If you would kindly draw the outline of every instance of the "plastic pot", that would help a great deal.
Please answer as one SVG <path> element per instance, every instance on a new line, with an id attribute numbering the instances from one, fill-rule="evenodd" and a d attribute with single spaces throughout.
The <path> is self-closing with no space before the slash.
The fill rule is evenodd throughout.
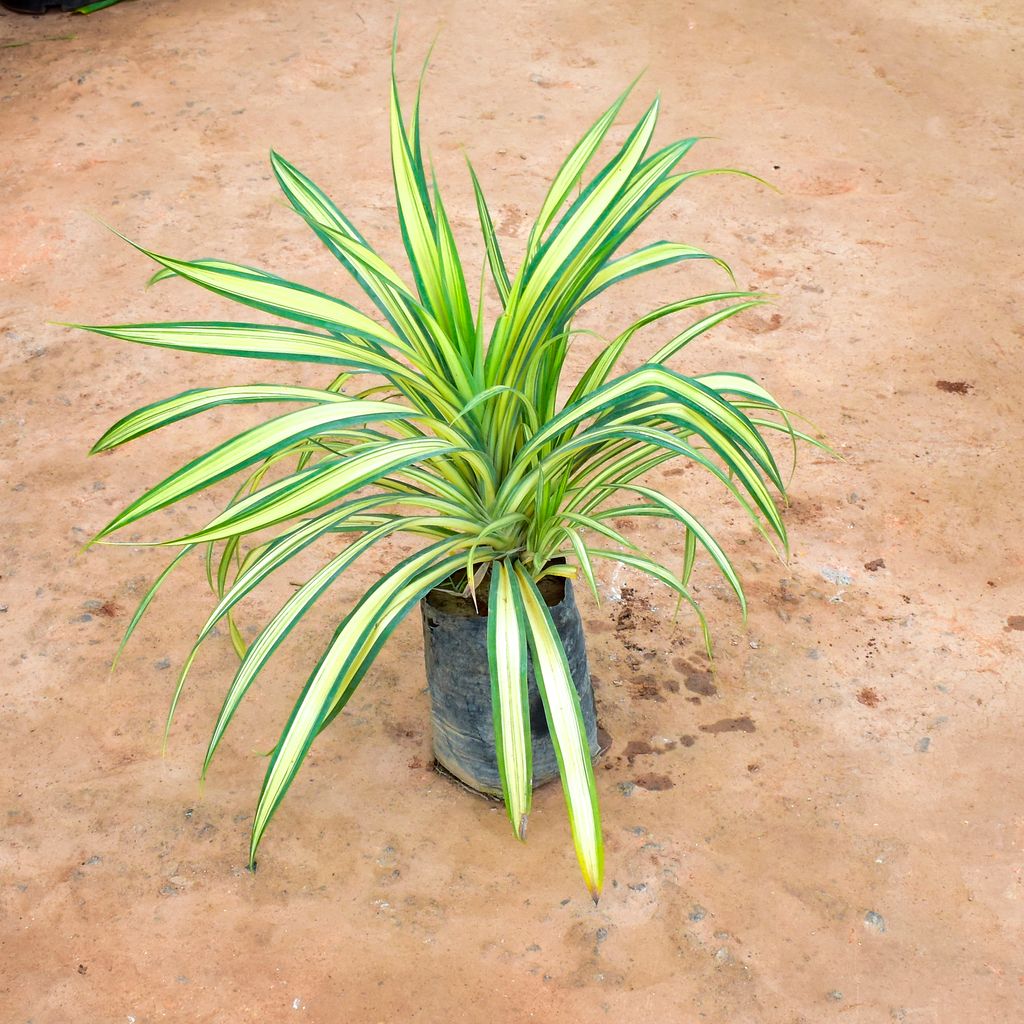
<path id="1" fill-rule="evenodd" d="M 421 603 L 426 671 L 430 696 L 434 755 L 439 765 L 471 789 L 491 795 L 501 795 L 501 783 L 497 765 L 487 645 L 487 611 L 482 601 L 478 611 L 469 600 L 434 590 Z M 598 756 L 599 746 L 595 705 L 589 673 L 582 622 L 574 598 L 572 586 L 569 580 L 549 578 L 550 584 L 541 587 L 562 643 L 579 699 L 591 757 Z M 528 685 L 534 788 L 558 777 L 558 765 L 543 706 L 529 658 Z"/>

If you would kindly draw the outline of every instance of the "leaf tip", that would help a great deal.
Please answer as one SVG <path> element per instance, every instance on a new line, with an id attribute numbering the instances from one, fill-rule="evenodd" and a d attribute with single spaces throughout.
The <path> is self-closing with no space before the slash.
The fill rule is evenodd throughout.
<path id="1" fill-rule="evenodd" d="M 76 556 L 80 556 L 86 553 L 95 545 L 102 542 L 102 539 L 106 534 L 102 531 L 88 540 L 77 549 Z"/>
<path id="2" fill-rule="evenodd" d="M 255 873 L 257 866 L 256 854 L 261 837 L 256 835 L 255 830 L 251 837 L 247 869 L 251 872 Z"/>

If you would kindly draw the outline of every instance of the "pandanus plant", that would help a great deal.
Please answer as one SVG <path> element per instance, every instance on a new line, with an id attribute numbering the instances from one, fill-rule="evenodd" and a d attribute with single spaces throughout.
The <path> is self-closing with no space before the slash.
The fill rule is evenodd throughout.
<path id="1" fill-rule="evenodd" d="M 98 533 L 96 541 L 236 474 L 246 474 L 224 510 L 195 532 L 158 543 L 182 548 L 152 586 L 129 624 L 121 649 L 173 567 L 202 545 L 216 601 L 180 674 L 167 725 L 201 644 L 225 618 L 241 661 L 208 741 L 203 776 L 250 685 L 314 603 L 362 554 L 402 532 L 422 539 L 417 551 L 392 565 L 345 615 L 306 683 L 270 755 L 251 830 L 250 860 L 316 737 L 341 713 L 391 632 L 432 588 L 455 585 L 470 595 L 486 581 L 494 730 L 504 799 L 515 834 L 523 838 L 531 803 L 530 726 L 526 705 L 528 651 L 556 750 L 574 841 L 585 882 L 596 900 L 602 884 L 602 840 L 594 774 L 566 657 L 537 583 L 549 576 L 581 577 L 598 597 L 597 559 L 609 559 L 655 578 L 694 610 L 710 653 L 707 624 L 688 586 L 699 547 L 706 551 L 746 611 L 743 589 L 727 554 L 696 516 L 673 497 L 641 482 L 646 474 L 674 458 L 694 463 L 716 479 L 765 537 L 786 547 L 785 529 L 771 491 L 784 495 L 784 481 L 765 437 L 768 430 L 813 440 L 792 428 L 782 407 L 750 377 L 738 373 L 684 374 L 673 365 L 684 348 L 712 327 L 764 301 L 758 293 L 723 289 L 654 308 L 602 345 L 566 397 L 564 373 L 572 341 L 574 316 L 597 295 L 635 275 L 690 260 L 719 260 L 691 245 L 662 241 L 622 254 L 630 237 L 684 182 L 718 170 L 677 170 L 696 138 L 651 148 L 660 104 L 655 100 L 596 174 L 587 172 L 631 91 L 624 92 L 583 135 L 553 178 L 514 274 L 506 262 L 477 175 L 469 167 L 498 314 L 489 321 L 484 281 L 475 304 L 437 183 L 422 154 L 419 116 L 422 76 L 410 119 L 404 120 L 392 63 L 390 98 L 390 146 L 399 224 L 412 275 L 411 284 L 387 263 L 319 187 L 275 152 L 272 168 L 288 202 L 367 295 L 377 314 L 274 274 L 218 259 L 180 260 L 134 246 L 161 266 L 153 280 L 178 277 L 288 323 L 182 322 L 85 327 L 111 338 L 190 352 L 323 364 L 340 374 L 320 388 L 278 382 L 194 389 L 138 410 L 111 427 L 92 449 L 106 452 L 175 421 L 224 405 L 292 402 L 299 406 L 229 438 L 147 490 Z M 248 645 L 231 613 L 242 599 L 307 547 L 341 534 L 354 538 L 295 590 Z M 638 550 L 614 525 L 620 517 L 658 517 L 679 524 L 679 569 L 674 571 Z M 634 368 L 616 375 L 620 359 L 645 329 L 687 312 L 691 321 Z"/>

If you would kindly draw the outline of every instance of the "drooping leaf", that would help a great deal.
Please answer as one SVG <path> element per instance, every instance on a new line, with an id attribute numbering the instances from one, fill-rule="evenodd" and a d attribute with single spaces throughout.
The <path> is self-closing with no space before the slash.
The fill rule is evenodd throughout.
<path id="1" fill-rule="evenodd" d="M 461 565 L 461 556 L 443 557 L 452 545 L 449 540 L 431 546 L 400 563 L 372 587 L 343 621 L 306 685 L 292 712 L 277 744 L 265 777 L 254 819 L 250 848 L 250 862 L 254 864 L 257 849 L 268 824 L 292 782 L 316 735 L 327 718 L 345 705 L 363 676 L 377 650 L 398 623 L 424 595 Z"/>
<path id="2" fill-rule="evenodd" d="M 531 576 L 520 563 L 515 563 L 515 578 L 526 621 L 526 633 L 533 656 L 534 668 L 559 766 L 576 851 L 585 882 L 595 902 L 599 899 L 603 882 L 603 845 L 595 781 L 579 700 L 562 645 L 546 604 Z"/>
<path id="3" fill-rule="evenodd" d="M 245 468 L 303 439 L 352 425 L 414 417 L 419 415 L 415 410 L 403 409 L 392 404 L 349 400 L 342 402 L 332 402 L 288 414 L 249 429 L 192 461 L 146 492 L 117 516 L 97 534 L 96 540 L 105 537 L 117 530 Z"/>
<path id="4" fill-rule="evenodd" d="M 527 684 L 526 638 L 522 603 L 508 561 L 493 562 L 488 613 L 488 652 L 492 689 L 492 704 L 497 760 L 507 812 L 517 836 L 524 840 L 532 796 L 532 752 Z"/>

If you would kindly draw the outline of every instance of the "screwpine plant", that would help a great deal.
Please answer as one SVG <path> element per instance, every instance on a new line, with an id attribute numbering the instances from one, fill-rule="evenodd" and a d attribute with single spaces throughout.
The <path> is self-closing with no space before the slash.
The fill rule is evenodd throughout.
<path id="1" fill-rule="evenodd" d="M 271 656 L 333 582 L 366 551 L 400 532 L 423 538 L 421 547 L 385 573 L 345 616 L 311 674 L 271 753 L 252 826 L 250 861 L 314 740 L 342 711 L 388 636 L 429 590 L 455 584 L 471 595 L 488 578 L 488 637 L 494 723 L 505 804 L 515 833 L 523 839 L 532 797 L 526 655 L 529 650 L 556 750 L 574 841 L 585 882 L 596 900 L 602 884 L 602 841 L 593 770 L 567 660 L 537 582 L 548 576 L 581 577 L 598 597 L 595 562 L 606 558 L 654 577 L 694 610 L 710 653 L 707 624 L 688 587 L 698 548 L 705 550 L 747 612 L 743 589 L 727 554 L 697 518 L 673 498 L 643 483 L 644 475 L 676 457 L 696 464 L 717 480 L 766 538 L 787 539 L 771 490 L 784 496 L 784 483 L 765 437 L 772 430 L 809 441 L 766 390 L 742 373 L 686 375 L 673 365 L 684 348 L 710 328 L 764 301 L 758 293 L 728 290 L 687 298 L 654 309 L 605 342 L 564 401 L 559 396 L 576 313 L 595 296 L 635 275 L 689 260 L 719 260 L 690 245 L 661 241 L 622 255 L 630 236 L 682 185 L 696 176 L 724 170 L 677 170 L 696 138 L 651 148 L 659 106 L 656 99 L 600 171 L 587 173 L 630 92 L 628 88 L 584 134 L 555 175 L 514 274 L 504 258 L 478 178 L 469 166 L 489 269 L 501 308 L 491 324 L 485 314 L 484 285 L 474 304 L 443 200 L 420 150 L 420 90 L 406 122 L 392 65 L 390 97 L 390 146 L 399 224 L 412 274 L 411 285 L 384 261 L 326 194 L 284 158 L 272 152 L 272 168 L 289 203 L 366 294 L 377 314 L 370 316 L 338 298 L 246 266 L 214 259 L 183 261 L 134 246 L 161 266 L 153 280 L 177 276 L 283 322 L 173 322 L 83 328 L 115 339 L 191 352 L 323 364 L 341 375 L 321 388 L 279 383 L 194 389 L 140 409 L 108 429 L 92 450 L 108 451 L 171 423 L 223 405 L 292 402 L 298 407 L 228 439 L 150 488 L 99 532 L 96 541 L 238 473 L 242 482 L 223 511 L 197 531 L 161 543 L 182 549 L 143 598 L 126 632 L 122 648 L 170 571 L 200 545 L 216 601 L 180 674 L 167 725 L 202 642 L 225 618 L 241 661 L 214 726 L 202 770 L 203 778 L 240 702 Z M 355 538 L 296 589 L 248 646 L 231 614 L 241 600 L 309 545 L 340 533 Z M 671 519 L 680 527 L 680 573 L 643 554 L 612 523 L 622 516 Z M 634 369 L 616 375 L 618 362 L 643 329 L 679 314 L 692 321 Z"/>

